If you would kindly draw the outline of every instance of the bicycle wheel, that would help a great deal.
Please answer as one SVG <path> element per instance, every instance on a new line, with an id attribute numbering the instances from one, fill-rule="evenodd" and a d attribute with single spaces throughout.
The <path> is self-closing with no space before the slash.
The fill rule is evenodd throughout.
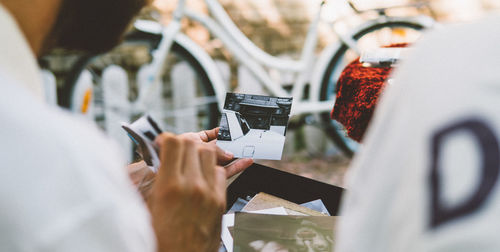
<path id="1" fill-rule="evenodd" d="M 174 43 L 167 59 L 162 77 L 162 86 L 158 89 L 154 89 L 155 93 L 146 95 L 151 99 L 146 105 L 139 108 L 132 106 L 140 95 L 140 80 L 141 70 L 134 73 L 127 72 L 129 97 L 129 106 L 120 108 L 112 107 L 106 99 L 103 93 L 103 74 L 106 68 L 117 63 L 113 61 L 114 57 L 107 54 L 103 55 L 82 57 L 74 66 L 65 79 L 63 87 L 59 92 L 59 105 L 69 109 L 75 113 L 85 115 L 94 121 L 105 130 L 106 121 L 111 119 L 106 118 L 107 112 L 114 110 L 120 110 L 129 115 L 129 121 L 134 120 L 144 113 L 150 113 L 161 125 L 163 130 L 176 133 L 213 128 L 217 126 L 220 114 L 213 86 L 205 70 L 190 52 L 179 44 Z M 151 75 L 144 78 L 151 78 Z M 82 84 L 86 82 L 91 84 Z"/>
<path id="2" fill-rule="evenodd" d="M 361 30 L 352 36 L 356 40 L 361 51 L 371 48 L 385 46 L 397 43 L 411 43 L 416 41 L 425 27 L 424 25 L 417 23 L 401 21 L 388 22 L 376 24 Z M 351 49 L 347 45 L 343 44 L 336 52 L 330 61 L 323 77 L 320 90 L 320 101 L 334 100 L 336 95 L 336 85 L 339 77 L 346 65 L 354 60 L 359 56 Z M 326 112 L 321 114 L 321 119 L 327 134 L 338 148 L 346 155 L 350 157 L 354 155 L 358 147 L 358 143 L 348 137 L 344 128 L 341 124 L 330 118 L 330 114 Z"/>

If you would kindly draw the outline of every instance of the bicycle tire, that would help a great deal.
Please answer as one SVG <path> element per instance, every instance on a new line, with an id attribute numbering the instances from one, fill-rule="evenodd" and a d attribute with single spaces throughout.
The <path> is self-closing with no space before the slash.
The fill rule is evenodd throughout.
<path id="1" fill-rule="evenodd" d="M 324 129 L 328 136 L 339 150 L 349 157 L 355 156 L 355 147 L 349 145 L 355 141 L 348 138 L 348 137 L 338 124 L 330 117 L 330 113 L 325 112 L 320 114 L 321 119 Z M 341 61 L 349 49 L 347 45 L 343 44 L 335 53 L 328 65 L 321 81 L 320 94 L 320 101 L 330 100 L 332 95 L 335 95 L 336 89 L 337 79 L 332 79 L 332 75 L 339 69 Z M 378 30 L 385 28 L 409 28 L 418 31 L 425 29 L 424 25 L 419 23 L 403 21 L 394 21 L 390 22 L 380 23 L 364 28 L 353 35 L 352 38 L 357 41 L 366 35 Z"/>
<path id="2" fill-rule="evenodd" d="M 88 55 L 82 57 L 78 60 L 76 62 L 66 76 L 62 86 L 58 91 L 58 102 L 59 106 L 74 112 L 78 111 L 78 109 L 72 107 L 72 101 L 74 100 L 76 93 L 76 85 L 81 75 L 93 61 L 101 55 Z M 187 62 L 194 71 L 199 79 L 199 81 L 203 93 L 207 96 L 215 96 L 215 91 L 212 83 L 208 76 L 208 74 L 201 64 L 188 50 L 178 43 L 174 42 L 171 47 L 170 54 L 173 54 L 177 57 Z M 210 103 L 207 107 L 208 112 L 206 118 L 207 118 L 203 128 L 208 129 L 214 128 L 218 126 L 220 114 L 219 108 L 217 102 L 213 103 Z"/>

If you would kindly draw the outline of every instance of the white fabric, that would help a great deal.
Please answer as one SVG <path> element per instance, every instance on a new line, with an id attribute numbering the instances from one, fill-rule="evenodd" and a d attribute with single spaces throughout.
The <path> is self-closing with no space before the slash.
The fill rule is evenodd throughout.
<path id="1" fill-rule="evenodd" d="M 0 251 L 121 251 L 155 251 L 155 242 L 147 210 L 139 195 L 134 189 L 126 173 L 124 160 L 110 141 L 95 128 L 83 120 L 79 121 L 66 113 L 42 103 L 43 93 L 39 70 L 33 55 L 21 33 L 13 20 L 0 5 L 0 88 L 2 95 L 0 102 L 0 160 L 1 164 L 0 173 Z"/>
<path id="2" fill-rule="evenodd" d="M 385 91 L 366 136 L 363 149 L 356 157 L 347 177 L 347 192 L 344 198 L 337 232 L 338 236 L 336 252 L 356 251 L 384 252 L 435 251 L 499 251 L 500 185 L 496 185 L 481 206 L 468 214 L 448 221 L 434 228 L 430 225 L 432 217 L 430 176 L 432 152 L 431 145 L 434 134 L 445 127 L 466 119 L 478 119 L 490 127 L 498 140 L 500 130 L 500 17 L 492 17 L 478 22 L 451 26 L 431 32 L 425 36 L 394 74 L 394 85 L 389 86 Z M 467 201 L 478 186 L 482 170 L 480 150 L 475 139 L 463 132 L 451 136 L 443 146 L 441 159 L 439 163 L 442 192 L 439 197 L 451 207 Z M 490 179 L 499 179 L 494 176 Z"/>
<path id="3" fill-rule="evenodd" d="M 45 100 L 43 88 L 40 77 L 40 72 L 35 57 L 24 36 L 19 30 L 19 28 L 15 20 L 6 9 L 0 4 L 0 56 L 0 69 L 9 74 L 11 79 L 20 85 L 24 86 L 32 92 L 39 100 Z"/>

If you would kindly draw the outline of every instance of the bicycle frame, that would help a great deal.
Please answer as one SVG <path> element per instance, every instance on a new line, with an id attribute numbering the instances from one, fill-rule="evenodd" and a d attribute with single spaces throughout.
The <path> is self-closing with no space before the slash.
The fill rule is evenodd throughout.
<path id="1" fill-rule="evenodd" d="M 287 60 L 272 56 L 260 49 L 241 32 L 227 14 L 217 0 L 205 0 L 209 10 L 214 18 L 194 12 L 186 8 L 186 0 L 179 0 L 173 15 L 173 19 L 170 24 L 161 31 L 156 29 L 155 33 L 162 33 L 163 38 L 158 48 L 153 54 L 153 60 L 150 65 L 155 73 L 155 82 L 160 83 L 162 73 L 161 71 L 173 42 L 180 42 L 189 47 L 193 54 L 204 63 L 214 65 L 207 53 L 181 33 L 181 20 L 185 17 L 196 21 L 203 25 L 211 33 L 222 41 L 226 48 L 231 52 L 241 65 L 246 67 L 271 95 L 294 98 L 294 105 L 290 116 L 306 113 L 315 113 L 329 111 L 333 106 L 334 101 L 319 101 L 318 92 L 322 75 L 326 69 L 327 60 L 332 57 L 335 52 L 335 48 L 339 48 L 344 43 L 357 52 L 356 44 L 351 35 L 340 34 L 334 30 L 340 40 L 338 44 L 330 46 L 323 51 L 315 65 L 315 51 L 318 39 L 318 29 L 322 9 L 324 2 L 322 2 L 318 11 L 310 25 L 302 52 L 299 60 Z M 292 72 L 298 75 L 291 92 L 286 91 L 279 83 L 274 82 L 266 71 L 264 66 L 275 69 Z M 216 67 L 210 66 L 208 70 L 209 76 L 214 83 L 214 87 L 219 107 L 222 109 L 226 91 L 219 72 Z M 304 90 L 309 81 L 311 88 L 311 96 L 306 100 L 302 99 Z M 385 22 L 392 17 L 382 16 L 365 24 L 369 25 L 379 22 Z M 428 22 L 431 27 L 434 20 L 415 20 L 419 22 Z"/>

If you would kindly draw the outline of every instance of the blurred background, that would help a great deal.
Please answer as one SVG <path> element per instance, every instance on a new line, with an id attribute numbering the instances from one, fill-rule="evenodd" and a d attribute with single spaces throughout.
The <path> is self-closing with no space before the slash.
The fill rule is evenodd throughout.
<path id="1" fill-rule="evenodd" d="M 321 0 L 219 0 L 224 9 L 242 32 L 260 48 L 272 55 L 285 59 L 299 59 L 309 27 L 318 10 Z M 283 161 L 258 161 L 261 163 L 339 186 L 343 185 L 343 178 L 351 159 L 345 155 L 334 145 L 321 127 L 305 123 L 288 131 Z M 182 19 L 182 31 L 206 51 L 215 61 L 228 90 L 256 94 L 266 94 L 266 92 L 254 77 L 245 68 L 241 66 L 218 38 L 214 36 L 204 27 L 193 20 Z M 423 14 L 432 17 L 440 23 L 455 23 L 471 21 L 500 11 L 500 0 L 431 0 L 426 10 L 404 9 L 395 9 L 391 15 L 408 16 Z M 369 13 L 365 15 L 357 15 L 345 0 L 327 0 L 321 16 L 318 38 L 317 53 L 329 45 L 338 41 L 338 36 L 331 32 L 330 22 L 342 20 L 336 23 L 338 32 L 346 32 L 371 18 Z M 118 47 L 110 53 L 100 57 L 100 61 L 94 65 L 103 67 L 111 63 L 118 65 L 127 72 L 128 79 L 136 79 L 140 67 L 152 60 L 149 49 L 141 45 L 127 45 Z M 42 66 L 54 75 L 58 89 L 61 89 L 72 68 L 82 55 L 61 51 L 56 51 L 41 61 Z M 172 14 L 177 4 L 177 0 L 155 0 L 154 5 L 141 12 L 141 18 L 158 21 L 167 26 L 172 19 Z M 409 4 L 422 1 L 400 0 L 356 0 L 352 2 L 361 10 Z M 283 86 L 291 85 L 295 80 L 292 73 L 268 71 L 271 77 Z M 203 0 L 189 0 L 187 6 L 195 12 L 211 15 Z M 133 87 L 131 93 L 125 95 L 131 100 L 135 99 Z M 176 131 L 190 131 L 187 127 Z M 128 141 L 125 136 L 120 142 Z M 60 96 L 66 94 L 59 92 Z"/>

